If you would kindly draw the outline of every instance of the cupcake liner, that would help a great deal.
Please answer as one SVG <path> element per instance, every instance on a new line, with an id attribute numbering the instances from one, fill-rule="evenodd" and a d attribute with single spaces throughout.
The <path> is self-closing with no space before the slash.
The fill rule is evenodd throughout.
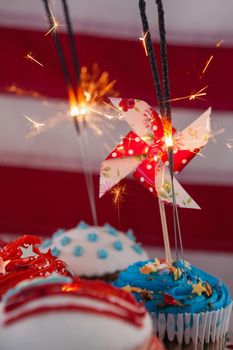
<path id="1" fill-rule="evenodd" d="M 231 314 L 232 307 L 232 303 L 226 307 L 215 311 L 195 314 L 188 313 L 180 314 L 165 314 L 159 313 L 158 315 L 152 314 L 153 321 L 155 334 L 162 340 L 167 336 L 169 341 L 177 340 L 178 344 L 182 344 L 183 342 L 187 344 L 191 342 L 195 344 L 199 342 L 202 344 L 204 343 L 217 342 L 226 335 L 229 329 L 230 318 Z"/>

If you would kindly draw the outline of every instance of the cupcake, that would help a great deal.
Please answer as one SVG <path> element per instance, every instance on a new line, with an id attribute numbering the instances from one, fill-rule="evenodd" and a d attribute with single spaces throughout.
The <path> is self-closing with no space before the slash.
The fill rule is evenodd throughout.
<path id="1" fill-rule="evenodd" d="M 127 268 L 131 264 L 137 261 L 148 259 L 146 252 L 141 248 L 140 244 L 137 243 L 131 229 L 126 233 L 121 232 L 108 224 L 101 227 L 95 226 L 90 226 L 83 222 L 80 222 L 76 228 L 66 231 L 62 230 L 58 230 L 51 238 L 44 241 L 41 247 L 42 251 L 46 252 L 48 248 L 51 249 L 53 255 L 58 257 L 68 264 L 75 273 L 81 277 L 87 278 L 102 279 L 106 281 L 112 281 L 116 279 L 119 272 Z"/>
<path id="2" fill-rule="evenodd" d="M 105 283 L 101 281 L 81 280 L 73 284 L 70 277 L 52 275 L 47 278 L 39 278 L 19 284 L 5 295 L 3 301 L 3 325 L 1 337 L 1 345 L 4 350 L 38 350 L 42 349 L 71 350 L 152 350 L 163 349 L 163 345 L 152 335 L 153 330 L 151 318 L 142 305 L 136 301 L 132 295 Z"/>
<path id="3" fill-rule="evenodd" d="M 70 269 L 59 259 L 53 256 L 49 250 L 45 253 L 41 252 L 37 245 L 41 243 L 40 238 L 33 236 L 25 235 L 5 245 L 0 251 L 0 301 L 2 295 L 11 288 L 15 286 L 20 281 L 41 276 L 47 276 L 53 272 L 57 272 L 63 275 L 71 275 Z"/>
<path id="4" fill-rule="evenodd" d="M 185 343 L 189 344 L 222 342 L 228 330 L 232 304 L 229 290 L 223 282 L 216 278 L 186 262 L 179 260 L 170 266 L 163 260 L 156 259 L 143 262 L 139 262 L 132 265 L 124 272 L 120 273 L 118 280 L 115 283 L 116 286 L 121 287 L 125 290 L 134 294 L 138 301 L 143 301 L 147 309 L 153 317 L 155 333 L 162 339 L 168 339 L 170 342 L 175 341 L 179 344 Z"/>

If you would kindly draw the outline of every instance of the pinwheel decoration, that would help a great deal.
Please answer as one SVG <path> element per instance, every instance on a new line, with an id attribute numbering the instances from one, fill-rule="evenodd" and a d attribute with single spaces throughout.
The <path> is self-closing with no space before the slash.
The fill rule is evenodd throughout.
<path id="1" fill-rule="evenodd" d="M 166 203 L 172 203 L 172 192 L 171 179 L 168 166 L 167 146 L 161 117 L 144 101 L 133 99 L 111 98 L 111 104 L 121 112 L 123 117 L 133 130 L 129 132 L 103 162 L 101 167 L 100 176 L 100 198 L 121 180 L 133 171 L 133 177 L 152 193 Z M 175 128 L 173 131 L 174 173 L 178 174 L 188 163 L 207 143 L 210 136 L 210 119 L 211 107 L 197 119 L 181 132 L 176 132 Z M 188 194 L 174 177 L 174 186 L 177 205 L 181 207 L 199 209 L 198 205 Z"/>

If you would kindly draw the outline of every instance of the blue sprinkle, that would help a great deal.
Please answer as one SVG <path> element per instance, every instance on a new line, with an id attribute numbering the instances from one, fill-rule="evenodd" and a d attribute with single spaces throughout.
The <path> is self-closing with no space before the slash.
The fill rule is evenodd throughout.
<path id="1" fill-rule="evenodd" d="M 123 245 L 121 241 L 118 240 L 114 242 L 113 245 L 114 249 L 118 251 L 122 251 L 123 249 Z"/>
<path id="2" fill-rule="evenodd" d="M 54 239 L 55 238 L 59 237 L 64 234 L 65 230 L 63 229 L 58 229 L 53 235 Z"/>
<path id="3" fill-rule="evenodd" d="M 131 241 L 136 242 L 136 238 L 135 237 L 132 229 L 129 229 L 126 233 L 127 236 Z"/>
<path id="4" fill-rule="evenodd" d="M 104 227 L 107 232 L 108 233 L 113 236 L 117 236 L 118 234 L 117 230 L 113 227 L 107 223 L 103 225 L 105 226 Z"/>
<path id="5" fill-rule="evenodd" d="M 84 254 L 84 250 L 82 246 L 78 245 L 76 245 L 73 250 L 73 255 L 75 256 L 79 256 L 79 257 L 83 255 Z"/>
<path id="6" fill-rule="evenodd" d="M 52 255 L 59 257 L 57 256 L 59 256 L 61 252 L 60 251 L 57 247 L 53 247 L 52 250 Z"/>
<path id="7" fill-rule="evenodd" d="M 94 233 L 89 233 L 87 236 L 87 240 L 90 242 L 95 242 L 99 240 L 99 238 L 98 234 Z"/>
<path id="8" fill-rule="evenodd" d="M 106 259 L 108 256 L 108 251 L 104 249 L 98 249 L 97 251 L 97 255 L 99 259 Z"/>
<path id="9" fill-rule="evenodd" d="M 64 236 L 60 241 L 60 243 L 63 247 L 64 246 L 68 245 L 71 241 L 71 240 L 68 236 Z"/>
<path id="10" fill-rule="evenodd" d="M 52 243 L 51 239 L 48 239 L 44 240 L 42 244 L 42 248 L 48 248 L 51 244 Z"/>
<path id="11" fill-rule="evenodd" d="M 132 245 L 132 248 L 136 253 L 141 254 L 143 253 L 143 251 L 139 243 L 135 243 L 137 244 Z"/>
<path id="12" fill-rule="evenodd" d="M 86 222 L 82 221 L 81 220 L 77 226 L 78 229 L 84 229 L 89 228 L 89 226 Z"/>

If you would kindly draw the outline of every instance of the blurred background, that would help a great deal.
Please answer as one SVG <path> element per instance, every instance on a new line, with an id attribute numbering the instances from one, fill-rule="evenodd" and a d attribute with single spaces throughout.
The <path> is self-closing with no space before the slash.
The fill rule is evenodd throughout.
<path id="1" fill-rule="evenodd" d="M 93 224 L 85 181 L 84 168 L 79 139 L 73 123 L 68 115 L 69 107 L 65 83 L 51 33 L 48 33 L 48 24 L 42 1 L 19 0 L 15 1 L 0 1 L 1 53 L 0 104 L 1 108 L 0 129 L 0 237 L 9 239 L 13 235 L 31 233 L 47 237 L 58 228 L 71 228 L 81 220 Z M 164 0 L 167 34 L 169 67 L 173 120 L 176 129 L 181 130 L 211 106 L 213 110 L 211 125 L 213 136 L 204 150 L 185 169 L 177 178 L 200 206 L 201 210 L 180 209 L 180 216 L 185 254 L 188 259 L 223 278 L 233 288 L 233 203 L 233 67 L 233 25 L 232 20 L 233 0 Z M 137 1 L 133 0 L 118 1 L 106 0 L 68 0 L 80 66 L 86 66 L 90 71 L 96 62 L 102 72 L 107 71 L 111 80 L 116 80 L 114 87 L 122 97 L 141 98 L 156 107 L 157 102 L 148 60 L 141 41 L 142 31 Z M 125 188 L 122 200 L 115 205 L 112 193 L 98 200 L 98 175 L 101 162 L 119 142 L 121 136 L 126 134 L 128 127 L 121 121 L 95 116 L 87 132 L 87 145 L 85 149 L 85 158 L 94 177 L 96 205 L 99 225 L 108 222 L 122 230 L 133 228 L 138 238 L 147 246 L 153 256 L 156 252 L 162 256 L 162 237 L 157 203 L 152 195 L 131 179 L 123 181 Z M 51 7 L 69 66 L 71 61 L 64 17 L 60 1 L 52 0 Z M 154 2 L 148 1 L 148 12 L 157 58 L 159 54 L 157 14 Z M 171 212 L 167 208 L 169 224 L 172 233 Z M 198 96 L 200 90 L 205 95 Z"/>

